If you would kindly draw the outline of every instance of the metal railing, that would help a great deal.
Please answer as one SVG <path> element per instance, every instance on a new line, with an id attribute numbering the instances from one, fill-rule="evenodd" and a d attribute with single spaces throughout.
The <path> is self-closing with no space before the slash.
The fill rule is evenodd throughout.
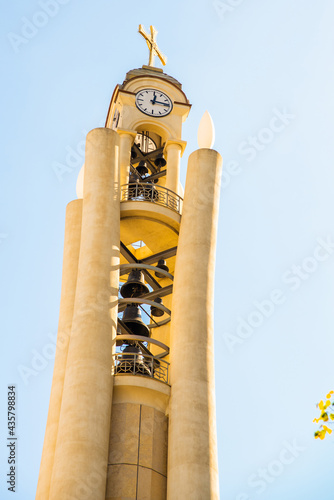
<path id="1" fill-rule="evenodd" d="M 167 207 L 180 214 L 182 206 L 182 198 L 174 192 L 164 187 L 152 184 L 153 183 L 145 183 L 135 182 L 127 184 L 121 186 L 121 201 L 148 201 Z"/>
<path id="2" fill-rule="evenodd" d="M 158 359 L 152 355 L 133 353 L 117 353 L 113 355 L 113 374 L 117 376 L 121 374 L 136 375 L 144 375 L 161 381 L 168 384 L 169 382 L 169 372 L 168 374 L 169 363 L 162 359 Z"/>

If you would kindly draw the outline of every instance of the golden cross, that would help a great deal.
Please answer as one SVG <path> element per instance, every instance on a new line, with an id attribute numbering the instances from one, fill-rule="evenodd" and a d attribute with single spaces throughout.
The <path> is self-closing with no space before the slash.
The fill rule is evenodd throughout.
<path id="1" fill-rule="evenodd" d="M 149 49 L 150 50 L 149 61 L 148 65 L 150 66 L 154 66 L 154 59 L 156 55 L 158 56 L 162 64 L 162 65 L 166 65 L 167 59 L 162 53 L 158 47 L 156 41 L 156 36 L 158 32 L 151 24 L 150 29 L 151 35 L 149 36 L 146 32 L 143 26 L 140 23 L 138 31 L 144 38 L 145 39 Z"/>

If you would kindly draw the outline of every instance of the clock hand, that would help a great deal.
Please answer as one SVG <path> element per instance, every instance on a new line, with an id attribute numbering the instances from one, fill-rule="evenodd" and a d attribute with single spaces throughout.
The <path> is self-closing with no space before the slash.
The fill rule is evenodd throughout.
<path id="1" fill-rule="evenodd" d="M 169 107 L 169 103 L 165 103 L 158 101 L 155 100 L 154 104 L 158 104 L 162 105 L 167 106 Z"/>
<path id="2" fill-rule="evenodd" d="M 152 101 L 151 99 L 151 103 L 154 104 L 155 104 L 156 100 L 157 97 L 155 91 L 154 93 L 154 97 Z"/>

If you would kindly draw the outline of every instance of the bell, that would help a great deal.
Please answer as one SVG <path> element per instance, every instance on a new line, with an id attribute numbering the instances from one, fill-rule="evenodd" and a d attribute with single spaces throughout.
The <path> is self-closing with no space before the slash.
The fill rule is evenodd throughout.
<path id="1" fill-rule="evenodd" d="M 130 273 L 127 282 L 123 284 L 120 290 L 121 295 L 125 298 L 138 297 L 143 294 L 149 292 L 149 288 L 146 285 L 144 281 L 144 276 L 142 271 L 137 269 L 133 269 Z"/>
<path id="2" fill-rule="evenodd" d="M 160 259 L 156 267 L 157 267 L 165 271 L 169 272 L 169 269 L 167 265 L 166 266 L 166 261 L 164 259 Z M 158 272 L 155 272 L 155 276 L 159 278 L 163 278 L 166 276 Z"/>
<path id="3" fill-rule="evenodd" d="M 162 153 L 160 153 L 154 161 L 155 166 L 159 168 L 164 167 L 165 167 L 167 162 L 166 161 Z"/>
<path id="4" fill-rule="evenodd" d="M 163 316 L 164 313 L 165 312 L 160 309 L 154 306 L 151 306 L 150 311 L 151 311 L 151 315 L 155 317 L 159 317 Z M 159 297 L 158 297 L 153 301 L 159 304 L 162 304 L 162 299 Z"/>
<path id="5" fill-rule="evenodd" d="M 150 333 L 148 326 L 142 321 L 141 317 L 141 313 L 138 304 L 128 304 L 123 314 L 123 321 L 127 327 L 131 330 L 132 334 L 142 336 L 149 337 Z"/>
<path id="6" fill-rule="evenodd" d="M 133 360 L 135 354 L 141 354 L 140 348 L 138 346 L 132 345 L 126 345 L 126 346 L 123 351 L 122 359 L 126 359 Z M 126 354 L 127 353 L 129 354 Z"/>
<path id="7" fill-rule="evenodd" d="M 148 172 L 147 166 L 145 161 L 140 161 L 136 169 L 140 176 L 143 176 L 147 174 Z"/>
<path id="8" fill-rule="evenodd" d="M 117 373 L 127 373 L 140 374 L 150 376 L 152 376 L 149 368 L 144 361 L 144 357 L 141 352 L 140 347 L 132 345 L 127 345 L 123 351 L 122 355 L 121 360 L 117 368 Z"/>

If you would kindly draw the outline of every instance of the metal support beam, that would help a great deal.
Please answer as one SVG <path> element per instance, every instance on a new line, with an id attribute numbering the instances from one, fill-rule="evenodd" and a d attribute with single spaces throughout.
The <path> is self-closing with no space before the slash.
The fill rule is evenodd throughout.
<path id="1" fill-rule="evenodd" d="M 163 297 L 168 295 L 172 293 L 173 291 L 173 286 L 172 284 L 165 287 L 158 289 L 160 290 L 155 290 L 149 293 L 141 295 L 140 298 L 143 299 L 153 300 L 158 297 Z"/>
<path id="2" fill-rule="evenodd" d="M 138 260 L 132 253 L 124 244 L 121 240 L 120 245 L 120 252 L 123 257 L 127 259 L 128 262 L 132 263 L 136 263 L 140 262 Z"/>
<path id="3" fill-rule="evenodd" d="M 155 165 L 154 161 L 159 155 L 163 154 L 165 148 L 164 146 L 147 153 L 141 151 L 139 147 L 135 144 L 134 144 L 132 148 L 132 150 L 136 153 L 136 157 L 130 161 L 132 166 L 138 165 L 140 161 L 144 161 L 148 163 L 150 170 L 155 174 L 159 174 L 159 168 Z M 165 170 L 163 175 L 165 175 L 166 171 Z"/>
<path id="4" fill-rule="evenodd" d="M 124 244 L 123 242 L 120 242 L 120 252 L 123 257 L 126 258 L 129 263 L 138 263 L 140 262 Z M 161 289 L 161 287 L 159 284 L 147 270 L 143 270 L 147 283 L 155 290 Z"/>
<path id="5" fill-rule="evenodd" d="M 144 178 L 145 182 L 150 182 L 161 177 L 165 176 L 167 171 L 166 172 L 166 168 L 165 170 L 161 170 L 160 172 L 153 174 L 148 177 Z"/>
<path id="6" fill-rule="evenodd" d="M 130 162 L 133 166 L 137 164 L 141 161 L 144 161 L 148 163 L 150 169 L 155 175 L 158 171 L 157 167 L 155 166 L 154 161 L 157 157 L 158 155 L 163 153 L 164 147 L 155 150 L 148 153 L 145 153 L 141 151 L 139 147 L 135 144 L 134 144 L 132 148 L 136 153 L 138 155 Z"/>
<path id="7" fill-rule="evenodd" d="M 168 249 L 148 257 L 140 260 L 142 261 L 139 261 L 144 264 L 151 264 L 157 262 L 161 259 L 165 259 L 165 260 L 172 257 L 176 255 L 177 251 L 177 247 L 173 247 L 173 248 Z"/>

